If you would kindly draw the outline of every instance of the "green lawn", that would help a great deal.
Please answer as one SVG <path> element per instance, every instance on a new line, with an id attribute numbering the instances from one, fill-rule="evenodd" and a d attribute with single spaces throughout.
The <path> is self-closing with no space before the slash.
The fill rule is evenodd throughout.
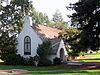
<path id="1" fill-rule="evenodd" d="M 96 54 L 88 54 L 84 55 L 87 57 L 84 59 L 80 59 L 80 61 L 87 62 L 100 62 L 100 53 Z"/>
<path id="2" fill-rule="evenodd" d="M 32 71 L 45 70 L 55 70 L 66 69 L 66 71 L 50 72 L 41 72 L 43 73 L 39 72 L 34 72 L 22 74 L 18 74 L 21 75 L 82 75 L 80 74 L 85 75 L 100 75 L 100 70 L 75 70 L 77 71 L 73 70 L 67 70 L 69 69 L 73 69 L 73 67 L 38 67 L 24 66 L 19 66 L 5 65 L 0 65 L 0 70 L 11 69 L 24 69 Z M 75 66 L 74 68 L 76 68 Z"/>
<path id="3" fill-rule="evenodd" d="M 58 70 L 62 69 L 60 70 L 67 69 L 65 71 L 51 72 L 41 72 L 43 73 L 39 72 L 34 72 L 22 74 L 18 74 L 21 75 L 82 75 L 80 74 L 85 75 L 100 75 L 100 70 L 70 70 L 68 69 L 72 69 L 76 68 L 75 69 L 80 67 L 56 67 L 58 66 L 54 67 L 39 67 L 25 66 L 19 66 L 5 65 L 0 65 L 0 70 L 13 69 L 23 69 L 32 71 L 45 70 Z"/>
<path id="4" fill-rule="evenodd" d="M 100 75 L 100 70 L 79 70 L 75 71 L 71 70 L 67 70 L 65 71 L 53 72 L 41 72 L 43 73 L 38 72 L 34 72 L 30 73 L 20 74 L 21 75 Z"/>
<path id="5" fill-rule="evenodd" d="M 38 67 L 26 66 L 18 66 L 14 65 L 16 66 L 10 65 L 0 65 L 0 70 L 13 69 L 23 69 L 27 70 L 32 71 L 45 70 L 59 70 L 62 69 L 60 70 L 65 69 L 67 70 L 68 69 L 75 69 L 77 67 L 56 67 L 58 66 L 50 67 L 52 66 L 48 67 Z"/>

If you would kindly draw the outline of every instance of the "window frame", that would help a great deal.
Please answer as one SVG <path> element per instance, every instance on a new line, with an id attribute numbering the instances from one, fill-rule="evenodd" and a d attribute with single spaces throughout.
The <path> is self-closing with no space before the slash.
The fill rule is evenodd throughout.
<path id="1" fill-rule="evenodd" d="M 31 38 L 29 36 L 25 36 L 24 41 L 24 55 L 31 55 Z M 26 50 L 26 48 L 27 48 L 27 49 Z"/>

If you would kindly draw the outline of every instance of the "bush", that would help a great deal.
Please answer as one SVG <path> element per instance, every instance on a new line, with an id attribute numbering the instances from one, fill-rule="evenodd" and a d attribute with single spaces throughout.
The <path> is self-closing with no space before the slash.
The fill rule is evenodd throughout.
<path id="1" fill-rule="evenodd" d="M 39 45 L 37 49 L 37 53 L 39 56 L 40 57 L 43 59 L 47 57 L 48 56 L 51 49 L 51 42 L 49 40 L 45 40 L 44 42 L 43 40 L 43 43 Z"/>
<path id="2" fill-rule="evenodd" d="M 60 58 L 57 57 L 53 59 L 53 64 L 56 65 L 60 65 L 61 63 L 61 62 Z"/>
<path id="3" fill-rule="evenodd" d="M 29 65 L 33 66 L 34 65 L 33 61 L 33 57 L 31 57 L 27 58 L 29 57 L 23 59 L 25 60 L 22 60 L 23 64 L 24 65 Z"/>
<path id="4" fill-rule="evenodd" d="M 81 51 L 79 54 L 80 57 L 82 55 L 83 57 L 85 53 Z"/>
<path id="5" fill-rule="evenodd" d="M 3 60 L 5 64 L 10 65 L 22 65 L 24 60 L 24 58 L 19 55 L 14 54 L 10 54 L 6 53 L 8 54 L 4 53 L 6 54 L 1 54 L 1 60 Z"/>
<path id="6" fill-rule="evenodd" d="M 50 60 L 46 59 L 40 59 L 39 64 L 37 65 L 42 66 L 48 66 L 52 65 L 52 62 Z"/>
<path id="7" fill-rule="evenodd" d="M 0 58 L 2 58 L 0 59 L 4 61 L 4 64 L 11 65 L 32 65 L 33 66 L 34 65 L 33 61 L 34 63 L 33 58 L 34 57 L 25 58 L 19 55 L 15 54 L 2 54 Z"/>

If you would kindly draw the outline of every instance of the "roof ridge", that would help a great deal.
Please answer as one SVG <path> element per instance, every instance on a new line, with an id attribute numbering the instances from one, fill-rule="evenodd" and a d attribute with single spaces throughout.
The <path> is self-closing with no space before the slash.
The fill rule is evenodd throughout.
<path id="1" fill-rule="evenodd" d="M 33 24 L 36 25 L 43 26 L 49 28 L 60 31 L 62 31 L 62 30 L 54 28 L 44 25 L 38 24 Z"/>

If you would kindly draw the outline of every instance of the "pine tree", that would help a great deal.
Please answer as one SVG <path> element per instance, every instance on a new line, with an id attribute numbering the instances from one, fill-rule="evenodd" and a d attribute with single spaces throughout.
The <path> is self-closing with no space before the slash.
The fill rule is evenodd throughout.
<path id="1" fill-rule="evenodd" d="M 53 21 L 56 22 L 62 22 L 63 20 L 61 12 L 58 10 L 56 10 L 55 14 L 53 16 Z"/>
<path id="2" fill-rule="evenodd" d="M 53 16 L 53 20 L 52 18 L 53 22 L 49 23 L 49 25 L 48 26 L 62 30 L 66 28 L 67 28 L 67 22 L 63 21 L 63 18 L 61 12 L 58 10 L 57 9 L 54 15 Z"/>
<path id="3" fill-rule="evenodd" d="M 74 4 L 69 4 L 72 6 L 68 7 L 76 11 L 77 12 L 73 13 L 70 17 L 72 18 L 72 26 L 75 26 L 79 29 L 83 30 L 83 33 L 86 35 L 84 36 L 88 36 L 85 38 L 89 38 L 87 42 L 89 43 L 89 46 L 87 47 L 89 47 L 93 50 L 95 50 L 100 47 L 100 36 L 99 38 L 100 32 L 100 23 L 99 25 L 100 21 L 100 0 L 80 0 L 80 1 Z M 83 38 L 82 40 L 84 41 Z"/>

